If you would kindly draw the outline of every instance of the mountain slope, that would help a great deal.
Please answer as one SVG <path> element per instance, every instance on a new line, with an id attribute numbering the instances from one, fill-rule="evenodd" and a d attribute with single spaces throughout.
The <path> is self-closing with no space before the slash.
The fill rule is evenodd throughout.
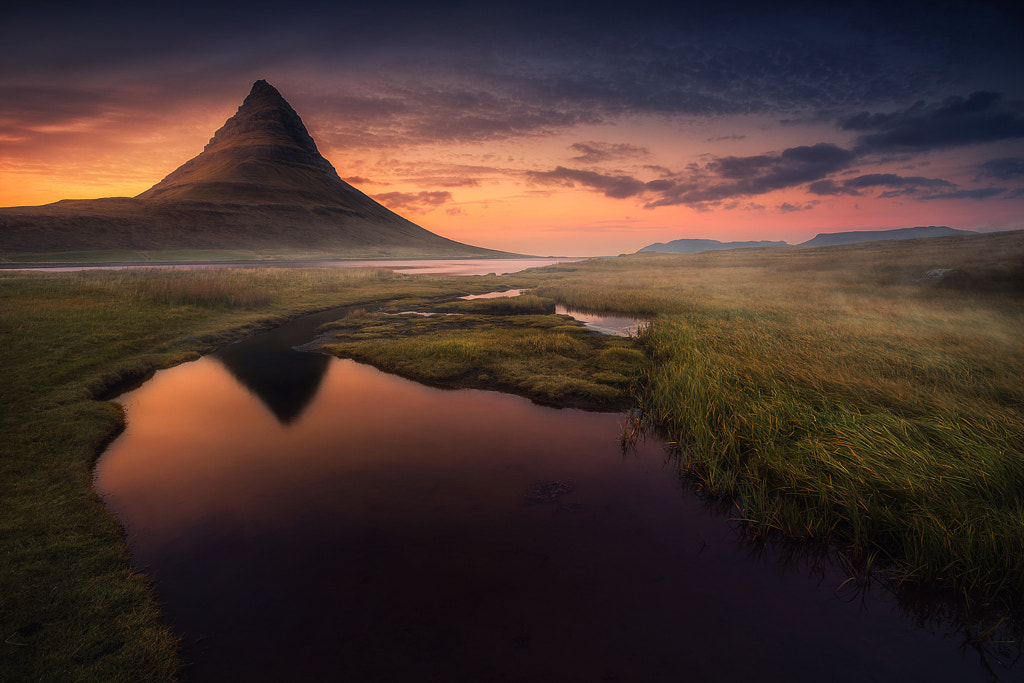
<path id="1" fill-rule="evenodd" d="M 331 164 L 320 153 L 298 114 L 272 85 L 259 79 L 235 114 L 218 130 L 202 152 L 137 197 L 88 200 L 65 200 L 44 206 L 0 208 L 0 251 L 32 252 L 116 249 L 224 249 L 317 250 L 362 257 L 442 256 L 507 256 L 504 252 L 475 247 L 441 237 L 392 212 L 341 179 Z"/>
<path id="2" fill-rule="evenodd" d="M 973 231 L 958 230 L 944 226 L 924 226 L 920 227 L 881 230 L 854 231 L 833 233 L 822 233 L 817 235 L 809 241 L 802 243 L 798 246 L 829 246 L 862 242 L 885 240 L 897 240 L 944 236 L 973 234 Z"/>
<path id="3" fill-rule="evenodd" d="M 706 251 L 745 248 L 780 246 L 789 246 L 783 241 L 761 241 L 723 242 L 711 239 L 688 239 L 684 238 L 670 241 L 666 243 L 655 243 L 642 248 L 637 252 L 652 252 L 692 254 Z"/>

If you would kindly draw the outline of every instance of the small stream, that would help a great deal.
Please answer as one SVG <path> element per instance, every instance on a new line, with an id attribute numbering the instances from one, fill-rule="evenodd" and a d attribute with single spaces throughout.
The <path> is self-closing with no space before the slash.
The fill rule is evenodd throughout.
<path id="1" fill-rule="evenodd" d="M 957 640 L 911 624 L 888 595 L 877 591 L 865 603 L 834 592 L 845 578 L 829 566 L 786 562 L 770 549 L 750 547 L 727 517 L 713 512 L 685 486 L 668 451 L 654 439 L 624 453 L 618 442 L 623 415 L 543 408 L 516 396 L 493 392 L 429 388 L 350 361 L 291 350 L 315 335 L 315 327 L 342 314 L 332 310 L 251 338 L 196 361 L 160 372 L 143 386 L 120 397 L 129 425 L 96 465 L 95 487 L 127 530 L 133 564 L 152 577 L 169 624 L 182 636 L 186 682 L 236 680 L 447 681 L 960 681 L 985 680 L 974 656 L 961 652 Z"/>
<path id="2" fill-rule="evenodd" d="M 606 314 L 598 314 L 569 308 L 561 304 L 556 304 L 555 313 L 561 315 L 569 315 L 584 325 L 587 329 L 602 334 L 630 337 L 636 335 L 649 321 L 644 319 Z M 512 298 L 522 295 L 523 289 L 510 289 L 508 290 L 496 291 L 483 294 L 463 296 L 459 299 L 466 300 L 502 298 Z"/>

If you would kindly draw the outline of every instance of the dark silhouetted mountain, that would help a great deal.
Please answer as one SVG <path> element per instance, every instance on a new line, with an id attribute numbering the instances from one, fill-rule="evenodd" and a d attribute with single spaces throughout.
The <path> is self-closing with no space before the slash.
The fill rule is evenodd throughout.
<path id="1" fill-rule="evenodd" d="M 899 240 L 956 235 L 974 234 L 974 231 L 957 230 L 944 226 L 924 226 L 919 227 L 883 230 L 869 230 L 818 234 L 812 239 L 798 246 L 830 246 L 863 242 L 887 240 Z"/>
<path id="2" fill-rule="evenodd" d="M 789 246 L 785 241 L 766 241 L 722 242 L 710 239 L 679 239 L 664 243 L 656 243 L 642 248 L 637 252 L 654 252 L 692 254 L 715 250 L 723 250 L 745 248 L 783 246 Z"/>
<path id="3" fill-rule="evenodd" d="M 117 249 L 228 249 L 317 250 L 362 257 L 431 256 L 509 256 L 502 252 L 467 245 L 438 236 L 394 213 L 342 180 L 329 162 L 321 154 L 298 114 L 272 85 L 258 79 L 236 113 L 214 135 L 203 151 L 139 196 L 88 200 L 64 200 L 43 206 L 0 208 L 0 250 L 18 252 Z"/>

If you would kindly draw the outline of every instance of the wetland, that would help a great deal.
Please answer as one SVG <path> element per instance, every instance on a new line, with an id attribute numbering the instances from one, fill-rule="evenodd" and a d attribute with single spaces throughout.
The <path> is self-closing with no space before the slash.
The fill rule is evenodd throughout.
<path id="1" fill-rule="evenodd" d="M 500 680 L 496 662 L 458 660 L 461 642 L 522 666 L 557 671 L 585 647 L 601 654 L 576 665 L 589 674 L 654 677 L 673 668 L 710 681 L 723 667 L 790 679 L 829 661 L 862 661 L 906 680 L 938 663 L 964 680 L 1012 680 L 1019 675 L 1024 473 L 1021 232 L 892 244 L 685 256 L 643 255 L 569 263 L 502 275 L 407 275 L 384 269 L 279 268 L 0 274 L 3 515 L 4 676 L 15 680 L 68 677 L 89 680 L 189 679 L 239 644 L 218 639 L 238 625 L 267 658 L 275 634 L 285 641 L 317 607 L 338 621 L 354 669 L 375 676 L 361 653 L 373 633 L 410 651 L 387 666 L 411 666 L 412 654 L 435 655 L 456 673 L 482 666 Z M 229 447 L 231 458 L 196 457 L 194 479 L 164 487 L 178 498 L 218 477 L 237 493 L 213 497 L 213 511 L 194 510 L 198 536 L 166 528 L 164 548 L 132 539 L 144 523 L 120 517 L 116 493 L 104 490 L 109 509 L 92 488 L 96 458 L 130 438 L 145 422 L 111 399 L 136 386 L 139 394 L 197 366 L 208 368 L 224 403 L 260 420 L 256 442 Z M 338 430 L 363 407 L 344 393 L 370 376 L 383 378 L 401 411 L 370 440 L 409 439 L 397 452 L 382 457 L 394 486 L 362 455 L 285 438 L 307 423 Z M 209 609 L 261 601 L 273 624 L 198 616 L 161 595 L 208 596 L 189 572 L 193 561 L 211 585 L 253 572 L 231 602 L 204 601 Z M 249 369 L 261 333 L 310 315 L 296 344 L 317 352 L 275 351 Z M 442 423 L 444 436 L 401 436 L 412 405 L 442 412 L 459 395 L 471 398 Z M 651 321 L 632 336 L 594 334 L 558 308 Z M 517 431 L 474 441 L 471 426 L 502 419 L 458 419 L 494 399 Z M 452 590 L 416 574 L 450 562 L 480 571 Z M 949 287 L 906 286 L 907 277 L 937 267 L 956 268 L 965 275 Z M 486 571 L 488 555 L 522 569 L 509 601 L 485 591 L 517 578 Z M 325 466 L 308 496 L 297 492 L 299 465 Z M 514 454 L 502 444 L 532 437 L 532 419 L 552 429 Z M 265 502 L 267 514 L 233 515 L 216 506 Z M 247 458 L 252 466 L 226 474 L 199 468 Z M 703 588 L 717 597 L 716 606 L 687 611 Z M 311 575 L 319 561 L 357 583 Z M 346 603 L 373 631 L 342 625 Z M 559 630 L 540 616 L 547 605 L 558 620 L 587 615 Z M 450 515 L 478 509 L 485 532 Z M 297 667 L 318 642 L 294 639 Z M 202 452 L 198 445 L 173 449 L 172 460 Z M 516 288 L 521 296 L 460 299 Z M 276 589 L 290 582 L 301 591 L 290 599 Z M 449 546 L 445 531 L 470 534 Z M 442 441 L 448 450 L 427 451 L 427 440 Z M 274 573 L 291 558 L 291 579 Z M 347 410 L 324 407 L 334 395 Z M 200 388 L 185 403 L 207 400 Z"/>

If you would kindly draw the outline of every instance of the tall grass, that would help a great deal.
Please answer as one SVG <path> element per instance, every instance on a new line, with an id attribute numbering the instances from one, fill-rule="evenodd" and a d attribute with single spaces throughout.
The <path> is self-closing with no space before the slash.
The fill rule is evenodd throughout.
<path id="1" fill-rule="evenodd" d="M 1024 592 L 1024 345 L 1024 232 L 917 243 L 886 243 L 814 250 L 760 250 L 687 256 L 654 255 L 579 264 L 572 276 L 543 285 L 537 292 L 572 306 L 657 316 L 638 338 L 650 361 L 641 374 L 637 398 L 647 420 L 676 445 L 683 465 L 711 495 L 734 501 L 750 534 L 830 542 L 860 566 L 884 567 L 887 577 L 956 590 L 976 605 L 992 601 L 1019 606 Z M 937 267 L 955 268 L 963 275 L 952 288 L 923 288 L 898 284 L 907 276 Z"/>

